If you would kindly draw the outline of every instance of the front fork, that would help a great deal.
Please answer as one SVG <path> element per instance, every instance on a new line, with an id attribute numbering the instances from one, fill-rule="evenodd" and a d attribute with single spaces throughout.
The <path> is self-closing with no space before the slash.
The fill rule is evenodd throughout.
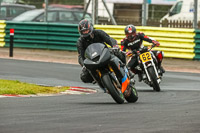
<path id="1" fill-rule="evenodd" d="M 150 64 L 146 65 L 146 63 L 143 63 L 144 69 L 146 74 L 149 81 L 151 82 L 151 79 L 147 70 L 147 69 L 149 66 L 148 65 L 149 65 L 153 66 L 155 73 L 157 77 L 158 80 L 159 78 L 159 76 L 154 62 L 152 61 L 154 60 L 150 60 L 151 63 Z"/>
<path id="2" fill-rule="evenodd" d="M 110 64 L 108 64 L 108 70 L 109 68 L 111 78 L 114 80 L 117 86 L 117 88 L 120 88 L 122 93 L 124 93 L 128 86 L 130 82 L 130 81 L 127 75 L 128 71 L 124 64 L 121 62 L 120 61 L 118 58 L 113 56 L 111 60 Z M 98 74 L 100 78 L 102 75 L 101 71 L 97 70 L 96 71 Z"/>
<path id="3" fill-rule="evenodd" d="M 124 73 L 123 74 L 122 72 L 123 76 L 121 79 L 121 85 L 117 77 L 115 72 L 113 70 L 111 66 L 109 64 L 109 68 L 112 73 L 112 74 L 110 75 L 114 77 L 117 84 L 118 88 L 121 88 L 121 92 L 124 93 L 128 86 L 130 82 L 130 81 L 127 75 L 128 71 L 126 67 L 123 68 L 119 67 L 119 69 L 124 69 Z M 123 70 L 118 70 L 121 71 Z"/>

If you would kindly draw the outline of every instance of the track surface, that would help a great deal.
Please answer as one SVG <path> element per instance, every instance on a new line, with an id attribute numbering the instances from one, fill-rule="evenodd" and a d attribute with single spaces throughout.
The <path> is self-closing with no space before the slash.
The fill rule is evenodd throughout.
<path id="1" fill-rule="evenodd" d="M 172 72 L 167 71 L 161 84 L 162 92 L 153 92 L 152 89 L 143 83 L 136 83 L 136 88 L 138 89 L 139 99 L 137 103 L 120 105 L 116 104 L 110 96 L 104 93 L 95 85 L 80 83 L 79 74 L 81 70 L 78 65 L 74 65 L 54 63 L 49 63 L 26 61 L 4 59 L 0 59 L 0 78 L 24 81 L 27 82 L 55 86 L 59 85 L 66 86 L 79 86 L 99 89 L 98 93 L 86 95 L 68 95 L 45 97 L 29 97 L 23 98 L 19 97 L 9 98 L 0 98 L 0 133 L 9 133 L 13 132 L 22 133 L 80 133 L 130 133 L 161 133 L 187 133 L 200 132 L 200 112 L 200 74 Z"/>

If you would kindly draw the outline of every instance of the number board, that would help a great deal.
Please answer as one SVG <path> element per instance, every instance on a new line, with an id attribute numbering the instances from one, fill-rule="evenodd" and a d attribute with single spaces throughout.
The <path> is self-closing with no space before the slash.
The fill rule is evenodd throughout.
<path id="1" fill-rule="evenodd" d="M 140 60 L 141 58 L 142 62 L 146 62 L 151 60 L 152 58 L 150 52 L 146 52 L 140 55 Z"/>

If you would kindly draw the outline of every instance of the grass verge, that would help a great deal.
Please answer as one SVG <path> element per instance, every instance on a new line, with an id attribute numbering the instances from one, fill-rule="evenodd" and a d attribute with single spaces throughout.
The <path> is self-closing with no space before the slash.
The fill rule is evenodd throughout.
<path id="1" fill-rule="evenodd" d="M 8 80 L 0 79 L 0 95 L 7 94 L 21 95 L 25 95 L 34 94 L 32 95 L 41 94 L 54 94 L 62 92 L 70 88 L 68 87 L 55 87 L 43 86 L 32 84 L 27 83 L 18 81 L 19 80 Z"/>

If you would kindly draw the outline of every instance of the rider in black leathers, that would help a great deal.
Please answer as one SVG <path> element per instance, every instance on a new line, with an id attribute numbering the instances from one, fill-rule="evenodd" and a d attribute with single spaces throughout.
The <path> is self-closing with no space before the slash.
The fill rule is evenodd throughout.
<path id="1" fill-rule="evenodd" d="M 134 51 L 138 51 L 139 49 L 144 47 L 143 42 L 143 40 L 149 42 L 149 43 L 153 43 L 154 46 L 159 46 L 160 44 L 160 43 L 152 38 L 151 38 L 147 36 L 143 33 L 142 32 L 136 33 L 136 29 L 134 25 L 127 25 L 125 28 L 125 32 L 126 36 L 121 42 L 121 49 L 122 51 L 126 51 L 126 49 L 129 49 L 131 51 L 127 52 L 127 55 Z M 135 56 L 133 56 L 128 62 L 127 66 L 133 73 L 138 74 L 139 78 L 139 81 L 141 81 L 141 76 L 135 68 L 138 64 L 137 57 Z M 163 57 L 163 52 L 161 51 L 152 51 L 156 57 L 158 61 L 158 65 L 159 73 L 161 76 L 165 71 L 163 67 L 161 65 Z M 152 47 L 151 45 L 150 47 Z"/>
<path id="2" fill-rule="evenodd" d="M 112 47 L 116 47 L 114 48 L 119 49 L 119 47 L 116 40 L 110 37 L 108 34 L 101 30 L 97 30 L 93 29 L 93 27 L 91 23 L 87 20 L 81 20 L 79 23 L 78 29 L 80 34 L 80 37 L 77 42 L 78 56 L 78 60 L 79 64 L 83 67 L 82 72 L 80 76 L 81 80 L 86 83 L 92 83 L 93 81 L 93 79 L 85 67 L 84 68 L 83 62 L 85 58 L 84 55 L 86 49 L 90 44 L 95 43 L 102 43 L 106 45 L 105 43 L 106 43 Z M 122 58 L 123 55 L 121 55 L 119 56 Z M 125 61 L 125 57 L 124 55 L 124 59 Z"/>

